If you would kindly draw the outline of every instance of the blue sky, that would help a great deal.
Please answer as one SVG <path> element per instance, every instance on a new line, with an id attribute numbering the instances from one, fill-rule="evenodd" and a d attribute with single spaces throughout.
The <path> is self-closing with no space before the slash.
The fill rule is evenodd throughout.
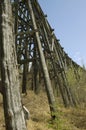
<path id="1" fill-rule="evenodd" d="M 64 49 L 68 54 L 71 58 L 79 64 L 82 65 L 83 63 L 86 67 L 86 0 L 38 0 L 45 14 L 47 14 L 48 17 L 47 18 L 52 28 L 56 29 L 55 30 L 54 32 L 58 39 L 60 39 L 60 43 Z"/>

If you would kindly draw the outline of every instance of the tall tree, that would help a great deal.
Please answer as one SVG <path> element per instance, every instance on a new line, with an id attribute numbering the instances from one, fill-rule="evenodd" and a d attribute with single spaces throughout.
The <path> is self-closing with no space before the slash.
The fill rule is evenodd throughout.
<path id="1" fill-rule="evenodd" d="M 3 90 L 3 97 L 4 111 L 6 127 L 6 130 L 26 130 L 26 126 L 25 122 L 24 115 L 22 107 L 21 99 L 19 89 L 18 71 L 17 59 L 15 49 L 15 42 L 13 24 L 12 11 L 11 7 L 10 0 L 1 0 L 0 3 L 0 56 L 1 74 Z"/>

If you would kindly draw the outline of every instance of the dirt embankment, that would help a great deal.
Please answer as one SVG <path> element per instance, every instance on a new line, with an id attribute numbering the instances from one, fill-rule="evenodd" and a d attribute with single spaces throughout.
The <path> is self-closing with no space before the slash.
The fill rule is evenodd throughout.
<path id="1" fill-rule="evenodd" d="M 67 109 L 63 107 L 63 105 L 58 104 L 58 112 L 57 114 L 59 115 L 59 119 L 54 122 L 53 124 L 49 124 L 50 120 L 50 116 L 49 107 L 46 94 L 44 92 L 40 92 L 40 94 L 36 95 L 31 91 L 28 91 L 27 95 L 25 97 L 23 94 L 22 99 L 23 104 L 27 107 L 30 112 L 30 119 L 31 120 L 27 121 L 27 129 L 30 130 L 86 130 L 86 113 L 85 109 L 77 108 L 71 108 Z M 3 106 L 2 97 L 0 94 L 0 130 L 5 130 L 4 117 L 3 110 Z"/>

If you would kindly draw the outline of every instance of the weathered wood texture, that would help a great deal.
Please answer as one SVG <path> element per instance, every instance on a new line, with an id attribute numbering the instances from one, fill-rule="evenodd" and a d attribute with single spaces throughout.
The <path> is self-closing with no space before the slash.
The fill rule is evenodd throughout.
<path id="1" fill-rule="evenodd" d="M 18 64 L 19 62 L 20 66 L 22 65 L 24 66 L 23 86 L 22 84 L 24 91 L 21 92 L 26 92 L 26 86 L 28 78 L 27 77 L 27 72 L 31 76 L 32 74 L 32 86 L 33 90 L 37 91 L 39 85 L 39 78 L 41 79 L 38 74 L 39 73 L 45 81 L 45 86 L 47 86 L 46 89 L 50 86 L 50 90 L 47 90 L 48 94 L 49 93 L 52 93 L 53 96 L 52 102 L 54 101 L 53 89 L 57 91 L 59 88 L 65 106 L 75 106 L 76 98 L 74 98 L 67 79 L 66 71 L 71 67 L 72 63 L 74 63 L 73 67 L 77 66 L 77 68 L 74 69 L 74 73 L 77 74 L 79 72 L 75 71 L 79 67 L 81 67 L 74 62 L 73 62 L 71 58 L 69 57 L 61 46 L 53 31 L 54 31 L 50 25 L 37 0 L 30 0 L 28 1 L 19 1 L 12 3 L 13 7 L 13 13 L 17 21 L 15 22 L 16 42 Z M 27 70 L 27 67 L 31 67 L 29 73 Z M 54 83 L 54 85 L 51 85 L 51 81 L 55 82 Z M 48 97 L 50 96 L 51 94 L 49 94 Z M 44 81 L 42 80 L 40 80 L 40 81 Z M 28 52 L 28 57 L 27 55 Z"/>
<path id="2" fill-rule="evenodd" d="M 3 94 L 2 87 L 2 82 L 0 78 L 0 93 Z"/>
<path id="3" fill-rule="evenodd" d="M 55 98 L 53 92 L 52 85 L 51 87 L 51 82 L 49 76 L 48 70 L 46 65 L 45 58 L 43 53 L 40 39 L 39 34 L 37 31 L 35 34 L 37 42 L 39 54 L 40 55 L 40 59 L 43 71 L 45 83 L 47 94 L 50 107 L 51 113 L 51 114 L 53 117 L 52 112 L 54 113 L 55 111 L 56 113 L 55 108 Z M 34 29 L 35 29 L 36 31 L 37 27 L 34 14 L 33 11 L 31 3 L 31 0 L 28 0 L 28 4 L 31 15 L 32 20 Z"/>
<path id="4" fill-rule="evenodd" d="M 15 50 L 15 45 L 13 23 L 14 22 L 12 16 L 12 12 L 11 7 L 10 0 L 1 0 L 0 3 L 0 54 L 1 74 L 2 82 L 3 96 L 4 110 L 6 126 L 6 130 L 26 130 L 26 128 L 24 116 L 21 100 L 19 89 L 18 70 L 17 63 L 17 59 Z"/>

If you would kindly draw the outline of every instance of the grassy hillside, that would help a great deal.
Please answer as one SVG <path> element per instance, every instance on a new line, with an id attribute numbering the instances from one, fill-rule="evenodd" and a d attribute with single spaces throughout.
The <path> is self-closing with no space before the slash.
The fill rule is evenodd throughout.
<path id="1" fill-rule="evenodd" d="M 30 120 L 27 120 L 27 129 L 30 130 L 86 130 L 86 109 L 85 111 L 86 103 L 86 72 L 84 71 L 79 71 L 79 79 L 76 78 L 77 75 L 75 75 L 73 70 L 71 69 L 69 69 L 67 73 L 66 73 L 70 87 L 71 87 L 73 92 L 77 98 L 79 102 L 78 106 L 75 108 L 64 108 L 62 98 L 61 100 L 60 94 L 58 94 L 57 101 L 56 105 L 57 113 L 56 112 L 57 118 L 53 121 L 51 120 L 49 107 L 47 98 L 44 87 L 40 92 L 40 93 L 36 95 L 34 92 L 28 89 L 27 94 L 28 95 L 22 95 L 22 101 L 23 103 L 30 112 Z M 0 130 L 5 130 L 4 116 L 3 111 L 3 104 L 2 97 L 0 94 Z M 31 85 L 30 81 L 29 80 L 28 84 Z M 29 87 L 30 89 L 30 86 Z"/>
<path id="2" fill-rule="evenodd" d="M 22 98 L 23 104 L 29 109 L 30 113 L 30 119 L 31 120 L 27 121 L 27 126 L 28 130 L 86 130 L 86 113 L 85 108 L 81 107 L 83 108 L 67 108 L 67 109 L 61 104 L 61 100 L 59 99 L 58 98 L 57 109 L 58 110 L 56 114 L 57 114 L 57 119 L 55 121 L 51 121 L 49 109 L 48 103 L 46 95 L 46 93 L 42 91 L 42 92 L 39 93 L 41 94 L 36 95 L 31 91 L 28 90 L 28 92 L 26 96 L 23 95 Z M 2 98 L 0 94 L 0 130 L 5 130 L 4 120 L 3 113 L 2 102 Z"/>

